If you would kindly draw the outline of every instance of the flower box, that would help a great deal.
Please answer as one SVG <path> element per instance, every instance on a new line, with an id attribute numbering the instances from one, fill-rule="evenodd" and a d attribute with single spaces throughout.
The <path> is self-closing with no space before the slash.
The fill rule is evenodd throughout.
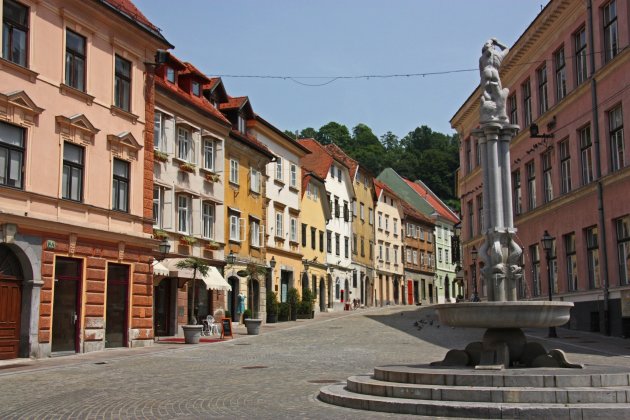
<path id="1" fill-rule="evenodd" d="M 179 239 L 180 244 L 183 245 L 187 246 L 191 246 L 197 242 L 197 239 L 191 236 L 182 235 Z"/>
<path id="2" fill-rule="evenodd" d="M 206 249 L 211 250 L 217 250 L 221 249 L 221 245 L 219 243 L 212 241 L 211 241 L 207 244 L 206 245 Z"/>
<path id="3" fill-rule="evenodd" d="M 168 154 L 165 152 L 160 151 L 158 150 L 154 150 L 154 160 L 156 161 L 163 162 L 167 162 L 168 160 Z"/>
<path id="4" fill-rule="evenodd" d="M 219 174 L 217 174 L 207 173 L 205 176 L 206 181 L 211 182 L 219 182 L 221 179 Z"/>
<path id="5" fill-rule="evenodd" d="M 190 173 L 194 172 L 196 167 L 194 164 L 188 163 L 182 163 L 179 165 L 179 169 L 182 171 Z"/>
<path id="6" fill-rule="evenodd" d="M 168 239 L 169 236 L 167 232 L 163 230 L 159 229 L 155 229 L 154 228 L 153 233 L 154 238 L 159 239 Z"/>

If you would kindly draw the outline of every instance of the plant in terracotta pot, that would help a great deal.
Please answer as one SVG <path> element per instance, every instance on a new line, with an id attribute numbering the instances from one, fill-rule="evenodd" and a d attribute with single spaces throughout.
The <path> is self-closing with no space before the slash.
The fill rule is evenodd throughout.
<path id="1" fill-rule="evenodd" d="M 195 295 L 196 289 L 196 275 L 206 276 L 209 271 L 209 266 L 202 259 L 195 257 L 190 257 L 180 261 L 175 265 L 179 269 L 184 269 L 193 270 L 193 276 L 191 280 L 192 284 L 192 308 L 189 307 L 189 324 L 181 327 L 184 329 L 185 342 L 189 344 L 198 344 L 200 338 L 203 325 L 198 325 L 195 310 L 196 304 L 195 306 L 196 299 Z"/>
<path id="2" fill-rule="evenodd" d="M 187 246 L 191 246 L 196 243 L 197 239 L 191 236 L 186 235 L 182 235 L 179 239 L 180 244 Z"/>

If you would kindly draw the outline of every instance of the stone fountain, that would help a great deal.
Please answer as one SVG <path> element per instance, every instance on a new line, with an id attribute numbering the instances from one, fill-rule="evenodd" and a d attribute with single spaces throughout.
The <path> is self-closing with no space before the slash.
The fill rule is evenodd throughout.
<path id="1" fill-rule="evenodd" d="M 488 288 L 488 301 L 435 305 L 441 324 L 455 327 L 486 328 L 482 340 L 468 344 L 464 350 L 449 350 L 442 361 L 421 365 L 384 366 L 375 368 L 373 374 L 352 376 L 344 383 L 326 386 L 320 390 L 319 397 L 323 402 L 351 408 L 394 413 L 433 416 L 486 418 L 630 418 L 630 372 L 614 366 L 585 366 L 569 363 L 561 350 L 548 351 L 538 342 L 528 343 L 521 328 L 545 328 L 563 325 L 569 321 L 572 303 L 547 301 L 517 301 L 517 286 L 522 276 L 522 269 L 519 265 L 522 251 L 514 239 L 516 231 L 513 224 L 509 143 L 520 127 L 510 124 L 505 108 L 508 90 L 502 87 L 498 71 L 508 49 L 493 37 L 484 44 L 479 64 L 481 80 L 480 127 L 472 133 L 480 143 L 483 176 L 484 242 L 478 251 L 484 264 L 482 276 Z"/>

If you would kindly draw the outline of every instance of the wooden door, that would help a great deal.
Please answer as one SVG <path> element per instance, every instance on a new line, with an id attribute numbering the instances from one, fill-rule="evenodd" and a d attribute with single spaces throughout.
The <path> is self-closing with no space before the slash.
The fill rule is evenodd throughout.
<path id="1" fill-rule="evenodd" d="M 0 245 L 0 359 L 10 359 L 18 357 L 20 335 L 21 307 L 21 296 L 22 274 L 21 267 L 17 258 L 13 252 L 6 246 Z"/>

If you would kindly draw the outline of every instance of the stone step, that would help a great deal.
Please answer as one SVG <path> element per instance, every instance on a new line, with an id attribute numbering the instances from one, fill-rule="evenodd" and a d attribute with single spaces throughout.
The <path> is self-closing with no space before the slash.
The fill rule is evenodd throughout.
<path id="1" fill-rule="evenodd" d="M 398 366 L 384 366 L 375 368 L 373 378 L 381 381 L 412 384 L 462 386 L 503 387 L 535 387 L 539 388 L 572 387 L 603 387 L 630 386 L 630 371 L 612 366 L 586 366 L 582 369 L 542 368 L 510 369 L 494 371 L 482 371 L 471 368 L 450 368 L 425 365 L 419 365 L 413 366 L 402 365 Z"/>
<path id="2" fill-rule="evenodd" d="M 490 387 L 411 384 L 396 383 L 377 380 L 368 375 L 358 375 L 348 378 L 346 389 L 351 392 L 374 396 L 413 399 L 443 401 L 510 403 L 535 403 L 568 404 L 590 403 L 625 404 L 630 402 L 630 387 L 564 387 L 550 388 L 528 387 L 524 388 L 514 387 Z"/>
<path id="3" fill-rule="evenodd" d="M 546 404 L 478 402 L 439 401 L 411 399 L 365 395 L 352 392 L 346 389 L 345 385 L 336 384 L 324 387 L 320 391 L 319 398 L 324 402 L 349 408 L 400 414 L 410 414 L 441 417 L 480 418 L 488 419 L 493 418 L 532 419 L 551 418 L 555 420 L 568 419 L 603 418 L 617 419 L 630 418 L 630 404 L 579 403 L 575 404 Z"/>

